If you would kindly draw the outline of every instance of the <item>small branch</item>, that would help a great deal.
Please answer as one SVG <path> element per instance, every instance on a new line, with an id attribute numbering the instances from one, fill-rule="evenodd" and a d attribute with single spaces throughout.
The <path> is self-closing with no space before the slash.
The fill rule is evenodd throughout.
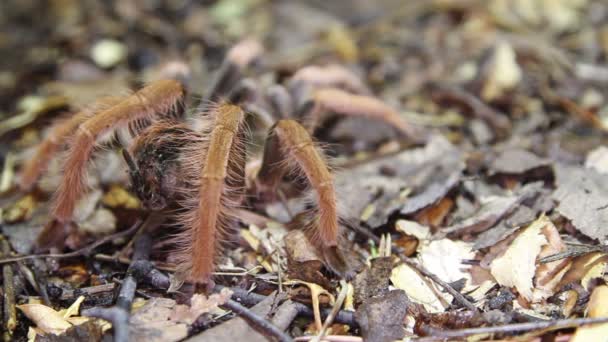
<path id="1" fill-rule="evenodd" d="M 75 290 L 66 290 L 62 291 L 61 296 L 60 294 L 59 300 L 66 301 L 70 301 L 74 300 L 81 295 L 90 296 L 94 296 L 101 293 L 105 293 L 110 292 L 115 290 L 116 284 L 114 283 L 105 284 L 88 287 L 82 288 Z"/>
<path id="2" fill-rule="evenodd" d="M 232 298 L 245 305 L 252 306 L 264 300 L 267 296 L 249 292 L 240 288 L 230 288 L 233 293 Z M 354 328 L 358 327 L 354 317 L 354 312 L 341 310 L 335 315 L 335 322 L 348 325 Z M 298 310 L 298 314 L 310 318 L 314 316 L 312 309 L 306 305 L 301 303 L 295 302 L 295 304 Z M 330 315 L 332 309 L 321 309 L 321 317 L 326 317 Z M 218 284 L 213 291 L 219 291 L 224 287 Z"/>
<path id="3" fill-rule="evenodd" d="M 432 273 L 422 266 L 418 264 L 412 260 L 402 255 L 399 255 L 400 260 L 423 275 L 427 277 L 440 286 L 450 294 L 454 297 L 455 300 L 468 309 L 474 312 L 478 311 L 477 307 L 467 299 L 459 292 L 453 288 L 450 284 L 442 280 L 436 275 Z"/>
<path id="4" fill-rule="evenodd" d="M 343 304 L 346 298 L 348 291 L 348 284 L 343 279 L 341 282 L 341 290 L 335 303 L 330 313 L 327 317 L 320 332 L 318 334 L 312 341 L 314 342 L 318 342 L 324 339 L 325 334 L 326 334 L 329 327 L 333 322 L 336 316 Z"/>
<path id="5" fill-rule="evenodd" d="M 85 316 L 89 316 L 102 318 L 111 321 L 114 332 L 114 342 L 129 342 L 129 323 L 131 307 L 137 287 L 137 283 L 140 279 L 140 275 L 147 272 L 141 269 L 150 267 L 148 260 L 151 248 L 151 237 L 147 234 L 140 234 L 135 241 L 132 262 L 127 270 L 126 275 L 121 285 L 119 294 L 117 298 L 115 306 L 108 308 L 92 308 L 81 312 Z"/>
<path id="6" fill-rule="evenodd" d="M 4 330 L 4 340 L 8 341 L 12 340 L 12 334 L 17 325 L 17 320 L 15 304 L 15 288 L 14 275 L 12 265 L 5 265 L 2 267 L 3 287 L 3 304 Z M 0 234 L 0 253 L 4 256 L 10 255 L 10 247 L 7 240 L 2 236 Z"/>
<path id="7" fill-rule="evenodd" d="M 393 246 L 391 251 L 399 256 L 400 260 L 416 270 L 421 274 L 429 278 L 440 286 L 453 296 L 455 300 L 468 309 L 472 311 L 478 311 L 477 307 L 456 290 L 449 284 L 441 279 L 437 276 L 424 268 L 423 266 L 416 263 L 410 259 L 403 255 L 403 251 L 401 248 Z M 368 230 L 358 225 L 348 225 L 350 229 L 363 236 L 370 239 L 380 245 L 381 239 L 376 236 Z"/>
<path id="8" fill-rule="evenodd" d="M 91 244 L 72 252 L 59 254 L 55 254 L 51 253 L 47 254 L 37 254 L 20 256 L 0 259 L 0 264 L 12 263 L 25 260 L 41 258 L 68 258 L 81 256 L 89 254 L 96 248 L 108 242 L 112 241 L 116 239 L 130 234 L 139 228 L 141 222 L 139 219 L 133 226 L 128 229 L 124 231 L 113 234 L 100 239 Z"/>
<path id="9" fill-rule="evenodd" d="M 81 311 L 83 316 L 96 317 L 101 318 L 108 321 L 112 323 L 112 327 L 114 331 L 113 337 L 115 342 L 129 342 L 129 322 L 130 314 L 121 308 L 117 306 L 107 308 L 95 307 Z"/>
<path id="10" fill-rule="evenodd" d="M 221 306 L 230 310 L 243 317 L 254 324 L 259 329 L 263 331 L 266 335 L 270 335 L 276 338 L 282 342 L 289 342 L 293 341 L 293 339 L 274 325 L 263 318 L 258 316 L 252 311 L 233 300 L 229 300 Z"/>
<path id="11" fill-rule="evenodd" d="M 608 322 L 608 317 L 602 317 L 600 318 L 588 318 L 568 319 L 523 323 L 509 324 L 498 326 L 474 328 L 455 330 L 449 330 L 429 329 L 428 333 L 432 336 L 417 339 L 414 341 L 433 341 L 444 340 L 450 338 L 462 338 L 473 335 L 482 334 L 509 333 L 545 329 L 557 330 L 567 328 L 577 327 L 582 325 L 604 323 Z"/>

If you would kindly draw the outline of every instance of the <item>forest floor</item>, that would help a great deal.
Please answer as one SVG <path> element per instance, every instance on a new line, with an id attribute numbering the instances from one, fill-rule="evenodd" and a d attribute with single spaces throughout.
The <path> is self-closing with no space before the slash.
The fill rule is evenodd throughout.
<path id="1" fill-rule="evenodd" d="M 608 6 L 602 0 L 488 0 L 352 1 L 182 0 L 148 1 L 11 0 L 0 2 L 0 246 L 2 333 L 5 341 L 130 341 L 264 341 L 268 339 L 306 341 L 605 341 L 608 332 Z M 192 246 L 180 208 L 154 212 L 130 179 L 137 167 L 124 162 L 132 148 L 122 138 L 99 140 L 86 174 L 87 189 L 78 200 L 71 219 L 58 230 L 54 194 L 60 186 L 71 189 L 65 167 L 78 139 L 70 139 L 72 129 L 55 142 L 61 153 L 34 155 L 59 118 L 69 118 L 79 111 L 104 112 L 97 100 L 106 96 L 126 98 L 146 85 L 170 77 L 185 86 L 184 122 L 204 122 L 202 111 L 219 116 L 213 104 L 227 98 L 239 102 L 247 115 L 246 161 L 236 182 L 246 191 L 236 204 L 228 204 L 230 227 L 223 250 L 213 252 L 216 270 L 206 288 L 192 287 L 180 272 L 183 261 L 172 238 L 177 234 Z M 260 184 L 262 170 L 275 165 L 266 161 L 299 154 L 306 142 L 291 148 L 273 147 L 277 120 L 290 118 L 303 122 L 330 165 L 331 176 L 322 178 L 323 161 L 316 161 L 300 178 L 287 171 L 270 194 Z M 318 215 L 327 206 L 337 205 L 340 219 L 338 248 L 333 247 Z M 52 158 L 31 187 L 22 186 L 27 163 L 42 156 Z M 154 179 L 187 184 L 190 179 L 181 166 L 161 169 Z M 331 183 L 335 189 L 335 201 L 319 194 Z M 151 106 L 169 99 L 165 93 L 144 103 Z M 291 137 L 277 138 L 282 145 Z"/>

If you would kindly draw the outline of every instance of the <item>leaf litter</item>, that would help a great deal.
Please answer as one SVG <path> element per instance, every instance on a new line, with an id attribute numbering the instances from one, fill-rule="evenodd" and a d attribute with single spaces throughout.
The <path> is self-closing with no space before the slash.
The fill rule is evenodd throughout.
<path id="1" fill-rule="evenodd" d="M 605 5 L 600 1 L 414 1 L 402 4 L 386 1 L 334 4 L 222 0 L 207 6 L 193 2 L 111 2 L 95 5 L 73 1 L 52 2 L 35 9 L 30 2 L 0 4 L 3 13 L 51 12 L 39 25 L 26 25 L 3 15 L 0 24 L 17 33 L 0 40 L 9 68 L 0 73 L 0 156 L 2 168 L 0 196 L 3 335 L 4 340 L 101 340 L 122 330 L 134 341 L 225 340 L 265 340 L 272 335 L 282 340 L 372 341 L 461 340 L 583 341 L 604 339 L 607 325 L 608 210 L 606 121 L 608 117 L 607 66 L 608 46 Z M 420 142 L 407 141 L 385 124 L 359 118 L 329 119 L 314 137 L 326 143 L 344 221 L 339 255 L 310 244 L 306 230 L 294 229 L 294 213 L 310 208 L 310 202 L 285 191 L 277 199 L 249 200 L 237 213 L 239 231 L 219 261 L 212 292 L 192 296 L 187 289 L 167 293 L 176 267 L 168 232 L 177 222 L 161 222 L 162 230 L 141 229 L 137 223 L 147 217 L 144 206 L 131 189 L 118 142 L 110 141 L 99 150 L 87 184 L 93 190 L 77 204 L 75 224 L 59 239 L 61 247 L 36 257 L 36 239 L 49 221 L 49 201 L 61 178 L 62 157 L 51 162 L 37 189 L 21 193 L 16 186 L 22 167 L 52 120 L 84 108 L 98 98 L 137 88 L 138 80 L 177 76 L 190 90 L 189 101 L 196 102 L 211 85 L 226 49 L 250 35 L 264 42 L 269 54 L 242 75 L 256 81 L 255 112 L 261 118 L 271 116 L 261 90 L 278 85 L 300 95 L 290 78 L 302 70 L 339 70 L 351 80 L 336 86 L 344 91 L 376 97 L 426 135 Z M 83 315 L 89 309 L 108 309 L 107 321 Z M 335 271 L 345 263 L 351 271 L 343 280 Z M 152 237 L 144 253 L 138 241 L 142 235 Z M 87 13 L 100 13 L 89 21 Z M 128 314 L 126 321 L 115 313 Z"/>

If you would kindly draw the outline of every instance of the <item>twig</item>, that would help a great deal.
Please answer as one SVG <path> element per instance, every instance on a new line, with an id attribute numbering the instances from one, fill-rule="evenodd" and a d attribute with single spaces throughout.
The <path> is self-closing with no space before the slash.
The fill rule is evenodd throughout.
<path id="1" fill-rule="evenodd" d="M 17 321 L 15 303 L 14 275 L 12 265 L 4 265 L 2 269 L 3 283 L 3 301 L 4 333 L 3 337 L 6 342 L 12 340 L 12 334 L 17 325 Z M 10 247 L 7 240 L 0 234 L 0 251 L 3 256 L 10 255 Z"/>
<path id="2" fill-rule="evenodd" d="M 232 311 L 237 314 L 242 316 L 249 321 L 255 324 L 258 329 L 263 330 L 267 335 L 271 335 L 275 337 L 280 341 L 285 342 L 290 342 L 294 340 L 285 333 L 279 329 L 271 323 L 261 317 L 260 317 L 250 310 L 237 302 L 233 300 L 229 300 L 221 306 Z"/>
<path id="3" fill-rule="evenodd" d="M 348 284 L 343 280 L 339 283 L 341 283 L 341 290 L 335 303 L 330 313 L 327 317 L 320 332 L 318 334 L 312 341 L 317 342 L 321 341 L 324 337 L 329 327 L 333 322 L 336 316 L 343 304 L 345 299 L 348 292 Z"/>
<path id="4" fill-rule="evenodd" d="M 147 234 L 140 234 L 135 241 L 134 246 L 133 260 L 127 271 L 126 275 L 121 285 L 120 291 L 115 306 L 108 308 L 92 308 L 81 312 L 85 316 L 99 317 L 111 321 L 114 331 L 114 342 L 129 342 L 129 323 L 131 307 L 137 287 L 137 283 L 141 274 L 148 273 L 142 269 L 151 267 L 148 261 L 151 248 L 151 237 Z"/>
<path id="5" fill-rule="evenodd" d="M 74 300 L 81 295 L 89 296 L 93 296 L 98 294 L 103 293 L 114 291 L 116 287 L 116 283 L 110 283 L 82 288 L 75 290 L 66 290 L 62 291 L 61 296 L 60 294 L 59 300 L 68 301 Z"/>
<path id="6" fill-rule="evenodd" d="M 443 340 L 449 338 L 462 338 L 468 336 L 479 334 L 510 333 L 525 331 L 544 329 L 550 328 L 551 330 L 555 330 L 567 328 L 576 327 L 587 324 L 595 324 L 608 322 L 608 317 L 603 317 L 599 318 L 588 318 L 568 319 L 522 323 L 509 324 L 498 326 L 474 328 L 455 330 L 449 330 L 429 329 L 429 332 L 432 336 L 417 339 L 414 341 L 432 341 Z"/>
<path id="7" fill-rule="evenodd" d="M 507 131 L 511 129 L 511 123 L 506 115 L 498 112 L 478 98 L 473 94 L 462 88 L 454 85 L 437 85 L 433 94 L 439 100 L 444 100 L 461 103 L 470 108 L 474 115 L 485 121 L 496 131 L 503 134 Z"/>
<path id="8" fill-rule="evenodd" d="M 247 306 L 252 306 L 260 302 L 266 298 L 266 296 L 249 292 L 240 288 L 230 288 L 233 293 L 232 298 Z M 334 321 L 339 323 L 348 325 L 354 328 L 358 327 L 354 317 L 354 313 L 350 311 L 340 310 L 335 316 Z M 294 303 L 298 310 L 298 314 L 310 318 L 314 316 L 311 308 L 304 304 L 296 302 Z M 331 309 L 321 309 L 321 317 L 327 317 L 331 313 Z M 224 287 L 220 285 L 216 285 L 214 291 L 219 291 Z"/>
<path id="9" fill-rule="evenodd" d="M 455 300 L 468 309 L 474 312 L 478 311 L 477 307 L 463 296 L 461 293 L 454 289 L 451 285 L 446 282 L 442 280 L 436 275 L 432 273 L 422 266 L 418 264 L 412 260 L 402 255 L 399 255 L 400 260 L 405 263 L 409 266 L 413 268 L 421 274 L 427 277 L 440 286 L 450 294 L 454 297 Z"/>
<path id="10" fill-rule="evenodd" d="M 455 300 L 468 309 L 472 311 L 478 311 L 477 307 L 456 290 L 449 284 L 441 279 L 437 276 L 424 268 L 423 266 L 416 263 L 405 256 L 401 248 L 393 246 L 391 251 L 399 256 L 400 260 L 416 270 L 421 274 L 429 278 L 440 286 L 453 296 Z M 349 228 L 356 232 L 370 239 L 379 245 L 381 239 L 362 227 L 357 225 L 349 225 Z"/>
<path id="11" fill-rule="evenodd" d="M 362 337 L 358 336 L 340 335 L 328 335 L 323 338 L 323 341 L 334 342 L 361 342 L 363 341 Z M 310 341 L 316 336 L 302 336 L 295 338 L 295 342 L 303 342 Z"/>
<path id="12" fill-rule="evenodd" d="M 100 239 L 91 244 L 84 247 L 75 251 L 67 253 L 55 254 L 51 253 L 45 254 L 36 254 L 13 257 L 0 259 L 0 264 L 12 263 L 24 260 L 34 259 L 41 258 L 68 258 L 80 256 L 89 254 L 91 252 L 96 248 L 106 243 L 116 239 L 130 234 L 134 231 L 138 229 L 141 223 L 141 220 L 138 220 L 133 226 L 128 229 L 124 231 L 113 234 Z"/>

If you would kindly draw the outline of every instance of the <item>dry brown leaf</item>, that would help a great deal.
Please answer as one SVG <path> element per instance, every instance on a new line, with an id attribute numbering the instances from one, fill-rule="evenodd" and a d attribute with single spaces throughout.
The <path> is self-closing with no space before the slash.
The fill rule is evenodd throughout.
<path id="1" fill-rule="evenodd" d="M 571 266 L 571 260 L 568 258 L 559 260 L 539 265 L 535 275 L 537 287 L 534 292 L 535 302 L 539 301 L 553 295 L 558 284 Z M 548 244 L 543 247 L 539 255 L 540 258 L 559 253 L 565 251 L 567 248 L 562 240 L 558 231 L 554 224 L 550 220 L 546 219 L 546 225 L 541 229 L 548 242 Z"/>
<path id="2" fill-rule="evenodd" d="M 169 319 L 175 322 L 185 323 L 191 325 L 201 314 L 219 310 L 218 306 L 230 299 L 232 292 L 228 288 L 224 288 L 217 294 L 213 294 L 208 297 L 202 294 L 195 294 L 191 299 L 191 306 L 183 305 L 176 305 Z"/>

